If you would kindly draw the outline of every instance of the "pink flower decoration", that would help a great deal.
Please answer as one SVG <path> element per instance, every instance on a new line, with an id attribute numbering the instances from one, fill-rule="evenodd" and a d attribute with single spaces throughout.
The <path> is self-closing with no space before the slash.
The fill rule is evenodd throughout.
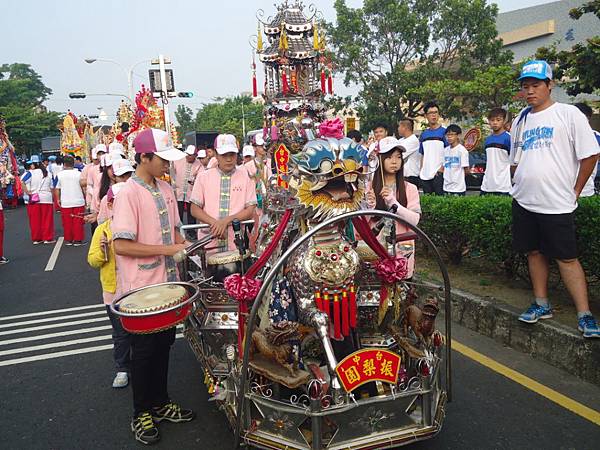
<path id="1" fill-rule="evenodd" d="M 375 269 L 380 279 L 384 282 L 390 284 L 403 280 L 408 276 L 408 259 L 402 255 L 398 255 L 394 258 L 381 259 L 375 263 Z"/>
<path id="2" fill-rule="evenodd" d="M 230 296 L 239 302 L 246 300 L 252 300 L 256 298 L 261 286 L 261 281 L 253 278 L 248 278 L 237 273 L 227 276 L 224 280 L 224 287 L 228 294 Z"/>
<path id="3" fill-rule="evenodd" d="M 342 139 L 344 136 L 344 125 L 342 121 L 338 116 L 334 119 L 329 119 L 324 121 L 319 127 L 319 133 L 322 138 L 329 138 Z"/>

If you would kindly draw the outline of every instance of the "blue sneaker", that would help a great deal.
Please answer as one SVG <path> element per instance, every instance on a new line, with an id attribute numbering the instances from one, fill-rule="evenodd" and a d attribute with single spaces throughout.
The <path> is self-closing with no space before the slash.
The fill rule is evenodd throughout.
<path id="1" fill-rule="evenodd" d="M 578 330 L 583 333 L 583 337 L 588 338 L 600 338 L 600 328 L 592 315 L 585 315 L 578 320 Z"/>
<path id="2" fill-rule="evenodd" d="M 529 307 L 525 312 L 520 315 L 518 319 L 523 322 L 528 323 L 537 323 L 541 319 L 548 319 L 553 317 L 552 312 L 550 306 L 543 306 L 533 303 Z"/>

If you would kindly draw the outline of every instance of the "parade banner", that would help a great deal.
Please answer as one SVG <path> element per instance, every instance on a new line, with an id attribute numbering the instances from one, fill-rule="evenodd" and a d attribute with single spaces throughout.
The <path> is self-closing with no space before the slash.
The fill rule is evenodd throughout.
<path id="1" fill-rule="evenodd" d="M 350 392 L 363 384 L 374 381 L 380 381 L 393 384 L 397 383 L 398 374 L 400 365 L 400 356 L 390 351 L 382 349 L 364 349 L 353 353 L 342 360 L 336 367 L 336 372 L 346 392 Z"/>
<path id="2" fill-rule="evenodd" d="M 290 159 L 290 152 L 284 144 L 280 144 L 277 149 L 275 153 L 275 157 L 277 172 L 277 182 L 279 186 L 286 188 L 288 187 L 288 178 L 289 168 L 288 164 Z"/>

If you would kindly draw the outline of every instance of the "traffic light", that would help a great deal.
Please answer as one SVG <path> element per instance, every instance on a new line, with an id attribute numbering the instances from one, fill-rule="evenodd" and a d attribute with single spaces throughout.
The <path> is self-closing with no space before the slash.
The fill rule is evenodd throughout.
<path id="1" fill-rule="evenodd" d="M 180 92 L 176 95 L 178 95 L 178 97 L 186 98 L 190 98 L 193 97 L 193 93 L 191 92 Z"/>
<path id="2" fill-rule="evenodd" d="M 84 93 L 79 92 L 75 92 L 73 93 L 69 93 L 69 97 L 72 99 L 77 99 L 86 98 L 86 94 Z"/>

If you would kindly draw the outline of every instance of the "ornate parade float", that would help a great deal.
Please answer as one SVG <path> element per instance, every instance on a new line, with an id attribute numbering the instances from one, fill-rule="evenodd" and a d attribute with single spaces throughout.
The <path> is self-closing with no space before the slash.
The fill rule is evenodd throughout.
<path id="1" fill-rule="evenodd" d="M 172 325 L 186 317 L 184 333 L 203 369 L 203 377 L 211 401 L 224 412 L 235 432 L 236 444 L 265 449 L 376 449 L 393 448 L 434 436 L 441 428 L 450 391 L 450 286 L 446 270 L 428 236 L 390 211 L 362 210 L 366 180 L 378 166 L 368 162 L 365 148 L 344 136 L 341 120 L 326 120 L 322 99 L 331 86 L 317 10 L 284 0 L 274 18 L 260 19 L 255 49 L 265 68 L 265 125 L 262 133 L 271 159 L 272 173 L 266 183 L 261 215 L 248 243 L 243 224 L 233 222 L 238 251 L 211 254 L 211 235 L 196 241 L 181 255 L 183 283 L 170 283 L 180 292 L 157 314 L 157 308 L 147 310 L 143 319 L 156 314 L 163 328 L 168 315 Z M 408 261 L 410 255 L 397 249 L 416 240 L 421 244 L 418 248 L 437 258 L 444 285 L 441 289 L 413 280 Z M 436 329 L 436 318 L 444 301 L 446 326 L 443 333 Z M 398 236 L 395 229 L 397 224 L 411 230 Z M 205 225 L 185 225 L 182 233 Z"/>

